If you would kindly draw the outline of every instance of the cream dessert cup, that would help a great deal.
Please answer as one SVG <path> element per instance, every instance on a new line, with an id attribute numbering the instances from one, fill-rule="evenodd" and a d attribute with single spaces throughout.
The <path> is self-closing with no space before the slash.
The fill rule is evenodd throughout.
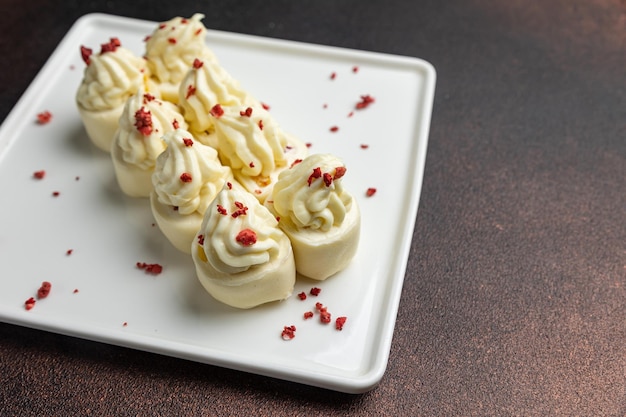
<path id="1" fill-rule="evenodd" d="M 99 149 L 108 152 L 118 127 L 118 122 L 128 98 L 144 87 L 144 78 L 148 76 L 148 71 L 144 60 L 136 56 L 130 51 L 122 47 L 118 39 L 112 37 L 110 42 L 102 45 L 99 53 L 95 54 L 90 48 L 81 47 L 81 53 L 86 66 L 81 83 L 76 94 L 76 101 L 78 110 L 87 133 L 90 139 Z"/>
<path id="2" fill-rule="evenodd" d="M 202 224 L 197 233 L 197 237 L 191 245 L 191 252 L 198 279 L 209 294 L 217 300 L 232 307 L 247 309 L 263 304 L 288 298 L 293 293 L 296 277 L 294 257 L 289 239 L 278 227 L 278 223 L 274 216 L 251 195 L 239 187 L 225 187 L 217 196 L 206 212 Z"/>
<path id="3" fill-rule="evenodd" d="M 112 144 L 111 155 L 117 181 L 122 191 L 130 197 L 149 197 L 153 188 L 152 179 L 157 157 L 166 149 L 166 143 L 162 140 L 162 136 L 179 128 L 186 129 L 187 125 L 177 106 L 169 102 L 160 100 L 141 90 L 127 100 Z"/>
<path id="4" fill-rule="evenodd" d="M 218 104 L 211 109 L 210 116 L 213 122 L 217 143 L 216 148 L 223 164 L 230 167 L 236 180 L 262 203 L 270 193 L 279 176 L 280 172 L 306 157 L 308 150 L 306 144 L 294 137 L 285 133 L 278 125 L 268 111 L 261 106 L 223 106 Z"/>
<path id="5" fill-rule="evenodd" d="M 233 182 L 231 170 L 221 164 L 214 149 L 194 140 L 193 136 L 187 131 L 181 128 L 166 134 L 163 139 L 166 143 L 166 148 L 157 158 L 155 169 L 152 175 L 153 190 L 150 195 L 150 203 L 152 212 L 158 226 L 174 247 L 185 253 L 189 253 L 191 245 L 202 222 L 205 211 L 225 184 Z"/>
<path id="6" fill-rule="evenodd" d="M 206 44 L 206 29 L 201 21 L 205 16 L 197 12 L 190 18 L 176 17 L 159 24 L 147 39 L 145 47 L 145 57 L 152 81 L 159 91 L 160 97 L 177 105 L 179 97 L 179 87 L 181 82 L 196 58 L 207 61 L 215 61 L 216 59 L 213 53 Z"/>
<path id="7" fill-rule="evenodd" d="M 356 254 L 360 236 L 360 211 L 356 201 L 343 187 L 342 178 L 346 171 L 344 164 L 337 157 L 327 154 L 313 154 L 291 168 L 282 172 L 265 204 L 271 213 L 279 219 L 279 226 L 289 238 L 293 248 L 297 272 L 302 275 L 317 280 L 324 280 L 347 267 Z"/>

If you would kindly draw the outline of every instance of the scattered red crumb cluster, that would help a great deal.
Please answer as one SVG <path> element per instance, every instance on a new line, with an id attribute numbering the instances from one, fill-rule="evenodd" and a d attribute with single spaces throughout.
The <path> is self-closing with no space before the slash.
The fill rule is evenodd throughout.
<path id="1" fill-rule="evenodd" d="M 319 315 L 320 323 L 324 324 L 328 324 L 332 322 L 332 316 L 327 307 L 322 302 L 316 302 L 315 305 L 314 311 L 305 311 L 302 317 L 304 320 L 308 320 L 314 317 L 316 313 Z M 292 340 L 295 336 L 296 327 L 292 325 L 293 326 L 284 326 L 283 331 L 281 335 L 284 340 Z M 347 316 L 340 316 L 335 319 L 335 329 L 339 331 L 343 330 L 343 328 L 347 320 Z M 312 287 L 309 292 L 310 295 L 318 297 L 322 290 L 318 287 Z M 296 295 L 302 301 L 306 300 L 308 297 L 306 292 L 302 291 Z"/>
<path id="2" fill-rule="evenodd" d="M 143 262 L 137 262 L 136 264 L 137 268 L 145 270 L 148 273 L 155 275 L 157 275 L 161 273 L 163 269 L 162 265 L 161 265 L 157 263 L 153 263 L 151 264 Z"/>
<path id="3" fill-rule="evenodd" d="M 37 291 L 37 298 L 31 296 L 25 301 L 24 305 L 26 310 L 31 310 L 35 306 L 37 299 L 43 299 L 49 295 L 52 286 L 50 282 L 46 281 L 43 281 Z"/>
<path id="4" fill-rule="evenodd" d="M 41 125 L 46 124 L 50 122 L 52 118 L 52 114 L 48 111 L 44 111 L 38 114 L 37 115 L 37 123 Z"/>
<path id="5" fill-rule="evenodd" d="M 307 179 L 307 183 L 310 188 L 312 182 L 319 178 L 322 178 L 326 187 L 330 187 L 333 181 L 342 178 L 345 174 L 346 168 L 342 166 L 338 166 L 340 167 L 335 168 L 335 174 L 326 173 L 322 173 L 321 168 L 319 167 L 314 168 L 313 171 Z"/>
<path id="6" fill-rule="evenodd" d="M 149 136 L 152 132 L 153 128 L 153 125 L 150 111 L 145 109 L 146 108 L 142 106 L 139 110 L 136 111 L 134 116 L 135 120 L 135 124 L 134 125 L 141 134 L 145 136 Z"/>

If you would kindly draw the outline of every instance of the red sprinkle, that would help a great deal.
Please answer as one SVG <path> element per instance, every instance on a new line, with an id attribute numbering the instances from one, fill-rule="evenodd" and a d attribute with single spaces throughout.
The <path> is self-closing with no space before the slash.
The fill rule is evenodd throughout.
<path id="1" fill-rule="evenodd" d="M 321 177 L 322 175 L 321 168 L 319 167 L 317 167 L 313 169 L 313 172 L 309 177 L 307 181 L 309 187 L 310 186 L 312 182 L 316 179 Z"/>
<path id="2" fill-rule="evenodd" d="M 84 46 L 80 46 L 80 51 L 82 60 L 84 61 L 86 65 L 90 65 L 90 57 L 93 53 L 93 50 Z"/>
<path id="3" fill-rule="evenodd" d="M 335 169 L 335 173 L 333 179 L 337 180 L 338 179 L 342 178 L 345 174 L 347 170 L 345 167 L 341 166 L 340 166 Z"/>
<path id="4" fill-rule="evenodd" d="M 377 189 L 372 187 L 371 187 L 367 189 L 366 194 L 367 197 L 371 197 L 372 196 L 376 193 Z"/>
<path id="5" fill-rule="evenodd" d="M 149 136 L 152 133 L 153 127 L 151 116 L 151 112 L 143 107 L 136 111 L 134 116 L 135 118 L 135 123 L 134 125 L 141 134 L 145 136 Z"/>
<path id="6" fill-rule="evenodd" d="M 255 232 L 253 230 L 249 229 L 244 229 L 240 231 L 236 237 L 236 241 L 243 246 L 251 246 L 257 242 L 257 236 Z"/>
<path id="7" fill-rule="evenodd" d="M 196 90 L 196 88 L 194 86 L 190 85 L 187 88 L 186 99 L 190 99 L 188 98 L 195 94 Z"/>
<path id="8" fill-rule="evenodd" d="M 324 173 L 323 176 L 323 180 L 326 186 L 326 187 L 330 187 L 331 183 L 332 185 L 333 178 L 330 173 Z"/>
<path id="9" fill-rule="evenodd" d="M 160 264 L 156 263 L 152 264 L 150 264 L 143 262 L 137 262 L 136 264 L 137 268 L 142 269 L 143 269 L 148 273 L 150 273 L 156 275 L 160 274 L 162 272 L 163 268 Z"/>
<path id="10" fill-rule="evenodd" d="M 361 101 L 358 102 L 355 107 L 358 110 L 363 109 L 367 107 L 371 104 L 374 103 L 375 99 L 369 95 L 362 95 L 361 97 Z"/>
<path id="11" fill-rule="evenodd" d="M 25 301 L 25 308 L 26 310 L 30 310 L 35 306 L 36 300 L 32 297 L 31 297 Z"/>
<path id="12" fill-rule="evenodd" d="M 329 130 L 332 132 L 337 132 L 339 129 L 339 127 L 337 126 L 332 126 Z"/>
<path id="13" fill-rule="evenodd" d="M 310 294 L 314 296 L 318 296 L 321 292 L 321 288 L 317 287 L 314 287 L 310 289 Z"/>
<path id="14" fill-rule="evenodd" d="M 183 142 L 187 148 L 193 146 L 193 140 L 189 138 L 183 138 Z"/>
<path id="15" fill-rule="evenodd" d="M 43 179 L 46 173 L 45 170 L 38 170 L 40 171 L 36 171 L 33 173 L 33 177 L 36 179 Z"/>
<path id="16" fill-rule="evenodd" d="M 301 292 L 298 294 L 298 298 L 301 300 L 306 300 L 307 296 L 305 292 Z"/>
<path id="17" fill-rule="evenodd" d="M 42 125 L 45 124 L 49 123 L 51 121 L 52 115 L 49 111 L 45 111 L 38 114 L 37 115 L 37 123 Z"/>
<path id="18" fill-rule="evenodd" d="M 303 316 L 305 320 L 308 319 L 312 318 L 314 315 L 314 313 L 310 311 L 306 311 L 308 312 L 305 312 Z"/>
<path id="19" fill-rule="evenodd" d="M 347 319 L 347 317 L 343 316 L 339 317 L 338 317 L 335 322 L 335 328 L 340 331 L 342 330 L 345 323 Z"/>
<path id="20" fill-rule="evenodd" d="M 210 111 L 210 114 L 214 117 L 218 118 L 222 116 L 224 113 L 224 111 L 220 104 L 215 104 Z"/>
<path id="21" fill-rule="evenodd" d="M 192 177 L 191 174 L 185 172 L 180 175 L 180 180 L 185 183 L 188 183 L 192 181 Z"/>
<path id="22" fill-rule="evenodd" d="M 37 296 L 39 300 L 45 298 L 49 295 L 51 288 L 51 283 L 47 281 L 43 281 L 41 285 L 37 292 Z"/>
<path id="23" fill-rule="evenodd" d="M 285 340 L 290 340 L 294 338 L 296 329 L 295 325 L 290 325 L 292 326 L 284 326 L 284 328 L 281 334 L 281 337 Z"/>
<path id="24" fill-rule="evenodd" d="M 251 117 L 253 110 L 251 107 L 248 107 L 244 110 L 240 111 L 240 116 Z"/>
<path id="25" fill-rule="evenodd" d="M 110 38 L 110 42 L 101 45 L 101 49 L 100 53 L 102 54 L 108 52 L 115 52 L 117 48 L 121 46 L 121 43 L 118 38 Z"/>

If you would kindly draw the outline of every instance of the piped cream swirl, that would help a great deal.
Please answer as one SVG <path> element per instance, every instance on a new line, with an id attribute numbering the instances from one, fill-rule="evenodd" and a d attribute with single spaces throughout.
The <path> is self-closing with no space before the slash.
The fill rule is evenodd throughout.
<path id="1" fill-rule="evenodd" d="M 236 274 L 257 266 L 261 266 L 273 261 L 279 256 L 280 248 L 280 241 L 286 238 L 284 234 L 277 226 L 277 221 L 269 211 L 263 206 L 250 194 L 238 188 L 224 187 L 211 204 L 207 211 L 199 232 L 204 238 L 202 249 L 207 260 L 215 270 L 228 274 Z M 253 244 L 241 244 L 236 237 L 244 230 L 252 231 L 256 237 Z M 234 275 L 229 285 L 240 285 L 244 283 Z M 256 279 L 254 275 L 245 275 L 249 279 Z"/>
<path id="2" fill-rule="evenodd" d="M 181 129 L 166 134 L 163 138 L 167 146 L 165 150 L 157 159 L 155 170 L 152 176 L 152 181 L 158 200 L 162 204 L 177 207 L 179 213 L 184 215 L 196 212 L 203 214 L 211 202 L 222 188 L 224 184 L 231 176 L 231 170 L 221 164 L 215 150 L 193 139 L 192 135 L 188 131 Z"/>
<path id="3" fill-rule="evenodd" d="M 273 209 L 280 218 L 280 222 L 289 221 L 298 229 L 306 228 L 326 232 L 341 225 L 353 202 L 353 198 L 343 187 L 341 178 L 345 172 L 345 166 L 339 158 L 329 154 L 312 154 L 293 167 L 282 172 L 274 186 L 272 198 Z"/>

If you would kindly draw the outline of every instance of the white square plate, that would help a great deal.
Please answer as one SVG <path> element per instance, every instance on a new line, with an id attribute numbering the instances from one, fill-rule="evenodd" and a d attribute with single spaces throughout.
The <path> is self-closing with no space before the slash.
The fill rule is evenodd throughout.
<path id="1" fill-rule="evenodd" d="M 292 298 L 243 312 L 216 302 L 199 286 L 190 257 L 176 251 L 155 227 L 147 200 L 128 198 L 118 189 L 109 155 L 96 149 L 88 140 L 75 105 L 75 96 L 84 68 L 79 51 L 81 44 L 96 49 L 114 36 L 140 57 L 144 52 L 144 38 L 156 28 L 157 23 L 94 13 L 77 20 L 0 128 L 0 189 L 4 197 L 0 209 L 0 320 L 11 323 L 351 393 L 364 392 L 375 387 L 385 372 L 420 197 L 436 76 L 432 65 L 419 59 L 293 42 L 208 30 L 207 42 L 225 69 L 253 95 L 271 106 L 271 112 L 283 129 L 311 143 L 310 153 L 332 153 L 343 159 L 348 169 L 343 185 L 356 197 L 362 213 L 361 241 L 357 254 L 349 268 L 323 282 L 299 279 Z M 305 320 L 302 313 L 314 310 L 316 301 L 324 304 L 334 317 L 348 317 L 342 332 L 315 319 Z M 27 312 L 23 302 L 35 294 L 42 281 L 52 282 L 52 293 Z M 160 275 L 149 275 L 136 267 L 136 262 L 159 263 L 165 268 Z M 285 325 L 296 325 L 296 338 L 287 342 L 280 337 Z M 367 93 L 376 101 L 364 110 L 354 110 L 356 103 Z M 319 286 L 323 291 L 302 301 L 294 294 Z M 36 124 L 38 112 L 51 111 L 52 119 L 48 124 Z M 45 178 L 37 181 L 32 173 L 45 169 Z M 378 190 L 372 197 L 365 194 L 368 187 Z"/>

